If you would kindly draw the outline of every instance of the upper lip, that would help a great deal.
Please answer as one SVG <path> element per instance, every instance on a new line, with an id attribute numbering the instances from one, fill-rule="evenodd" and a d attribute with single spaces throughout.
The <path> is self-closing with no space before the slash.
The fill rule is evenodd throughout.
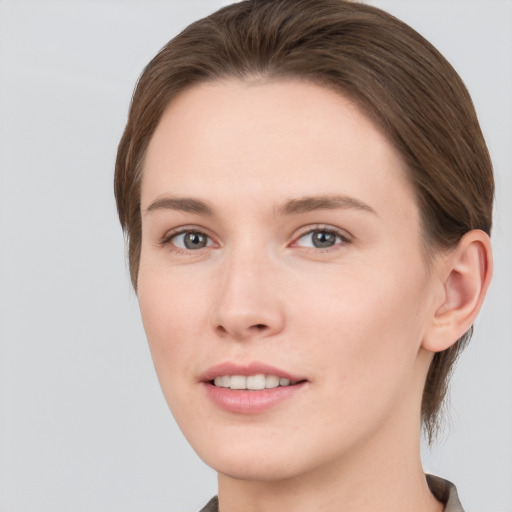
<path id="1" fill-rule="evenodd" d="M 268 364 L 257 362 L 253 362 L 243 365 L 230 362 L 224 362 L 215 365 L 206 370 L 200 377 L 201 382 L 208 382 L 213 380 L 219 376 L 234 375 L 249 376 L 259 374 L 270 375 L 274 375 L 280 378 L 285 378 L 295 382 L 306 380 L 303 376 L 296 375 Z"/>

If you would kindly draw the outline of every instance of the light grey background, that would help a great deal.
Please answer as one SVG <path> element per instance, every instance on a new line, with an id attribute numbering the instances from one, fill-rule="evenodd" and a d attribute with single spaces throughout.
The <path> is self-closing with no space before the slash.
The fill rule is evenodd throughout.
<path id="1" fill-rule="evenodd" d="M 125 122 L 133 86 L 144 65 L 171 36 L 191 21 L 229 2 L 208 0 L 173 1 L 2 0 L 0 8 L 0 512 L 170 512 L 198 510 L 216 490 L 215 473 L 203 465 L 184 441 L 164 403 L 152 366 L 138 314 L 136 298 L 130 289 L 112 191 L 112 176 L 116 147 Z M 511 512 L 512 508 L 512 212 L 512 6 L 511 0 L 376 0 L 371 3 L 389 10 L 428 37 L 453 63 L 471 90 L 495 165 L 498 186 L 494 239 L 496 276 L 470 346 L 463 357 L 453 381 L 451 422 L 441 442 L 424 456 L 426 469 L 455 481 L 468 512 Z"/>

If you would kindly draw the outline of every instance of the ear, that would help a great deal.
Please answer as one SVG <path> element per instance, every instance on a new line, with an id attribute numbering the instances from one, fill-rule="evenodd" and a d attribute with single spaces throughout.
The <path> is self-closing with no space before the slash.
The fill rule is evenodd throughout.
<path id="1" fill-rule="evenodd" d="M 492 275 L 492 252 L 489 236 L 481 230 L 472 230 L 463 236 L 455 249 L 451 251 L 435 265 L 435 279 L 439 280 L 441 291 L 437 302 L 434 306 L 434 313 L 423 340 L 422 347 L 432 352 L 440 352 L 450 347 L 472 326 L 479 312 L 486 294 Z"/>

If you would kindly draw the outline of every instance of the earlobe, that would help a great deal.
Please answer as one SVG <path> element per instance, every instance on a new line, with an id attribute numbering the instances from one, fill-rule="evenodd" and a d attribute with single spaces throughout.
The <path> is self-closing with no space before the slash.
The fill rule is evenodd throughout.
<path id="1" fill-rule="evenodd" d="M 456 342 L 473 324 L 479 312 L 486 294 L 492 275 L 492 252 L 489 236 L 481 230 L 473 230 L 463 235 L 456 248 L 451 251 L 439 269 L 435 269 L 440 278 L 443 289 L 442 300 L 435 306 L 432 318 L 422 344 L 423 348 L 432 352 L 439 352 L 448 348 Z"/>

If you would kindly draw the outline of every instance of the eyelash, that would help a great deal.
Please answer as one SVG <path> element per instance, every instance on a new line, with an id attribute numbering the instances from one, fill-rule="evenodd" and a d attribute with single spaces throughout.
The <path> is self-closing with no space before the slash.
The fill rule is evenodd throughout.
<path id="1" fill-rule="evenodd" d="M 342 246 L 352 242 L 351 237 L 346 232 L 331 226 L 319 225 L 312 227 L 295 237 L 292 243 L 287 246 L 292 247 L 297 247 L 301 248 L 301 246 L 297 245 L 298 241 L 307 236 L 317 232 L 325 233 L 334 235 L 341 240 L 330 247 L 321 248 L 315 247 L 302 247 L 302 249 L 311 250 L 316 252 L 319 251 L 323 253 L 338 249 Z M 213 241 L 212 237 L 199 228 L 185 226 L 172 231 L 165 234 L 159 243 L 162 246 L 171 246 L 173 251 L 181 255 L 198 254 L 201 250 L 212 246 L 207 242 L 206 246 L 196 249 L 190 249 L 178 247 L 172 243 L 178 236 L 189 233 L 197 234 L 206 237 L 209 241 Z"/>

